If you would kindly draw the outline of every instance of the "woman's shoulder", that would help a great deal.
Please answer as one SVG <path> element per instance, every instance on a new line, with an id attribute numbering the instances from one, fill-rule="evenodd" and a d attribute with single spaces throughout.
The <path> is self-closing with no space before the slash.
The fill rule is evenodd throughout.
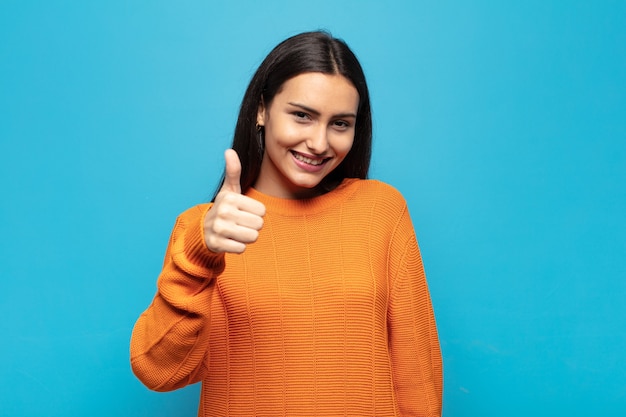
<path id="1" fill-rule="evenodd" d="M 356 179 L 351 181 L 348 185 L 352 190 L 350 196 L 346 202 L 360 208 L 362 210 L 373 210 L 380 214 L 393 218 L 400 216 L 407 210 L 407 204 L 405 199 L 401 193 L 393 186 L 380 180 L 370 179 Z"/>
<path id="2" fill-rule="evenodd" d="M 406 205 L 405 199 L 399 190 L 393 186 L 380 180 L 372 179 L 365 179 L 361 180 L 356 180 L 354 184 L 358 189 L 357 195 L 362 198 L 368 198 L 374 201 L 386 201 L 395 204 Z"/>
<path id="3" fill-rule="evenodd" d="M 351 213 L 356 218 L 363 219 L 364 215 L 371 227 L 383 233 L 396 235 L 399 232 L 400 239 L 404 241 L 408 239 L 413 230 L 407 203 L 400 191 L 393 186 L 380 180 L 367 179 L 365 180 L 358 180 L 351 186 L 358 187 L 352 195 L 354 199 L 349 204 L 351 208 Z"/>
<path id="4" fill-rule="evenodd" d="M 370 189 L 380 193 L 386 193 L 397 196 L 402 198 L 402 194 L 392 185 L 383 181 L 375 179 L 361 179 L 356 181 L 365 189 Z"/>

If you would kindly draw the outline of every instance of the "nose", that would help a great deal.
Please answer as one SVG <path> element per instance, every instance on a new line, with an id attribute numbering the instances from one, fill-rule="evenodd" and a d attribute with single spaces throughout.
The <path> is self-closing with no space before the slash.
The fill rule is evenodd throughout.
<path id="1" fill-rule="evenodd" d="M 326 153 L 329 148 L 329 144 L 327 131 L 325 127 L 320 126 L 313 130 L 305 142 L 307 147 L 310 152 L 316 155 L 322 155 Z"/>

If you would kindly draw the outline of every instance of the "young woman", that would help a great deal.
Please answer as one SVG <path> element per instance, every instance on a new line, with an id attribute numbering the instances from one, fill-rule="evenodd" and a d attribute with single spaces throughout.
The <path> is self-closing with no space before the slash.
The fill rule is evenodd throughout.
<path id="1" fill-rule="evenodd" d="M 131 363 L 136 376 L 150 389 L 167 392 L 199 381 L 203 383 L 198 416 L 440 416 L 442 404 L 442 364 L 435 322 L 419 250 L 405 201 L 395 189 L 378 181 L 366 180 L 370 159 L 372 130 L 368 88 L 359 62 L 345 43 L 319 31 L 294 36 L 280 43 L 260 65 L 244 96 L 234 136 L 233 148 L 225 152 L 225 174 L 212 203 L 192 207 L 178 217 L 170 240 L 155 299 L 135 324 L 131 342 Z"/>

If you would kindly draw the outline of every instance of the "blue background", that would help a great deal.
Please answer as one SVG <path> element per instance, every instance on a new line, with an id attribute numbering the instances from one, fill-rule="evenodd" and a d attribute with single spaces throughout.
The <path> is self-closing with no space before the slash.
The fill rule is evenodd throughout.
<path id="1" fill-rule="evenodd" d="M 314 2 L 254 1 L 4 1 L 0 1 L 0 336 L 0 416 L 194 416 L 199 386 L 170 393 L 150 393 L 130 373 L 128 343 L 134 321 L 152 299 L 166 244 L 177 213 L 210 198 L 223 166 L 223 150 L 229 145 L 240 100 L 254 70 L 276 42 L 298 32 L 322 27 L 347 40 L 362 62 L 371 87 L 375 128 L 375 144 L 371 175 L 397 186 L 407 198 L 422 249 L 437 316 L 445 365 L 444 416 L 623 416 L 626 404 L 626 1 L 318 1 Z"/>

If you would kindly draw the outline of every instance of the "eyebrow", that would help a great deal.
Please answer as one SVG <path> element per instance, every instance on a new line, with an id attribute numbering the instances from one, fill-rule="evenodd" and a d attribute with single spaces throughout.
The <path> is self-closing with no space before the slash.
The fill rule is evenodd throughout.
<path id="1" fill-rule="evenodd" d="M 318 111 L 305 105 L 293 102 L 288 102 L 288 104 L 302 109 L 319 117 L 321 113 Z M 356 118 L 356 114 L 352 113 L 339 113 L 341 114 L 336 114 L 332 116 L 334 117 L 347 118 Z"/>

